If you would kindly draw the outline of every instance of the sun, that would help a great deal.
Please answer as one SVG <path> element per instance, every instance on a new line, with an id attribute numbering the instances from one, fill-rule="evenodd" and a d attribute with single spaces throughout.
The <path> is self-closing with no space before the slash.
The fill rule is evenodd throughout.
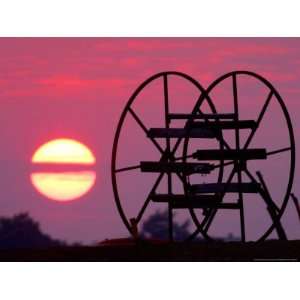
<path id="1" fill-rule="evenodd" d="M 41 194 L 49 199 L 63 202 L 78 199 L 87 193 L 94 185 L 96 178 L 96 172 L 92 170 L 92 169 L 96 162 L 95 157 L 90 149 L 85 145 L 73 139 L 61 138 L 59 139 L 52 140 L 40 146 L 34 153 L 31 159 L 31 161 L 35 170 L 30 174 L 31 181 L 36 190 Z"/>

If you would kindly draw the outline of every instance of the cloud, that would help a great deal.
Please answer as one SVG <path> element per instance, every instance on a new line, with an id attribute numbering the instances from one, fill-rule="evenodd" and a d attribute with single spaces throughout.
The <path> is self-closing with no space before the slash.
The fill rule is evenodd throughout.
<path id="1" fill-rule="evenodd" d="M 44 87 L 61 89 L 65 90 L 82 89 L 86 90 L 88 88 L 105 88 L 114 89 L 121 88 L 127 85 L 131 81 L 124 78 L 102 78 L 88 79 L 70 75 L 57 75 L 39 80 L 39 84 Z"/>
<path id="2" fill-rule="evenodd" d="M 293 73 L 280 72 L 270 71 L 262 71 L 262 75 L 264 76 L 271 81 L 288 82 L 293 81 L 298 79 L 298 78 L 297 74 Z"/>
<path id="3" fill-rule="evenodd" d="M 82 79 L 78 77 L 67 75 L 57 75 L 39 80 L 39 84 L 43 86 L 45 86 L 57 88 L 84 88 L 94 86 L 98 83 L 97 79 L 90 80 L 84 79 Z"/>

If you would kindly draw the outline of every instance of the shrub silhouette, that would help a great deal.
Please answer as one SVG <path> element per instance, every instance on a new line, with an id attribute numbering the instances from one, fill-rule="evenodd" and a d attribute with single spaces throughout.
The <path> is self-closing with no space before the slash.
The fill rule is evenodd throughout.
<path id="1" fill-rule="evenodd" d="M 28 248 L 44 248 L 61 246 L 65 246 L 67 244 L 65 242 L 53 239 L 48 235 L 41 232 L 38 222 L 34 221 L 27 213 L 20 213 L 10 218 L 6 217 L 0 217 L 0 249 Z"/>
<path id="2" fill-rule="evenodd" d="M 145 238 L 163 239 L 164 240 L 169 238 L 168 233 L 168 210 L 162 211 L 157 210 L 154 214 L 149 217 L 142 225 L 141 236 Z M 181 240 L 191 235 L 188 229 L 190 225 L 190 221 L 188 220 L 180 225 L 174 222 L 173 223 L 173 238 L 176 240 Z"/>

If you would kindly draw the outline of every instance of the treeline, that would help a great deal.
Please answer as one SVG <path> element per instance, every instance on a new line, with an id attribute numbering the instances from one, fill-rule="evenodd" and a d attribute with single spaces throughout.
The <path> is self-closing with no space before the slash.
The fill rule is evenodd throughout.
<path id="1" fill-rule="evenodd" d="M 0 249 L 17 249 L 24 248 L 43 248 L 56 247 L 67 246 L 66 242 L 56 239 L 54 239 L 40 230 L 39 223 L 35 221 L 30 217 L 28 213 L 22 213 L 9 217 L 0 217 Z"/>

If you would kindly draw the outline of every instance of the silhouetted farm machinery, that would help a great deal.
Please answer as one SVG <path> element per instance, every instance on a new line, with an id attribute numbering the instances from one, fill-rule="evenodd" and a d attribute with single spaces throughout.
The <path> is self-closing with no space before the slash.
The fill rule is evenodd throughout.
<path id="1" fill-rule="evenodd" d="M 286 208 L 291 192 L 294 177 L 295 165 L 295 145 L 293 129 L 290 117 L 286 107 L 280 95 L 270 82 L 256 73 L 245 71 L 234 71 L 221 76 L 205 89 L 193 78 L 183 73 L 175 72 L 162 72 L 151 77 L 145 81 L 138 87 L 130 98 L 122 114 L 118 124 L 114 141 L 112 157 L 112 178 L 113 190 L 117 207 L 124 224 L 132 235 L 137 237 L 138 233 L 137 229 L 150 202 L 166 204 L 168 208 L 168 229 L 169 239 L 173 241 L 173 210 L 184 209 L 188 211 L 196 228 L 186 240 L 191 240 L 200 234 L 207 240 L 214 239 L 209 233 L 210 228 L 214 223 L 218 212 L 225 210 L 237 211 L 239 216 L 240 237 L 243 242 L 247 240 L 247 227 L 245 223 L 245 201 L 252 201 L 245 198 L 249 195 L 262 201 L 266 214 L 269 219 L 269 224 L 255 240 L 264 241 L 274 230 L 280 239 L 286 240 L 287 236 L 281 221 L 282 216 Z M 132 118 L 144 133 L 145 137 L 160 154 L 159 160 L 143 160 L 134 165 L 117 167 L 118 145 L 121 132 L 127 118 Z M 144 200 L 136 216 L 127 216 L 124 209 L 125 203 L 121 201 L 118 182 L 118 176 L 126 172 L 131 172 L 135 170 L 141 174 L 152 173 L 157 175 L 156 179 Z M 255 135 L 259 132 L 261 123 L 270 105 L 274 100 L 279 106 L 279 113 L 284 121 L 285 131 L 288 143 L 278 148 L 274 149 L 251 147 Z M 152 127 L 148 128 L 135 110 L 133 105 L 137 97 L 150 85 L 157 81 L 161 81 L 164 106 L 164 123 L 162 127 Z M 248 77 L 262 85 L 267 91 L 266 96 L 261 96 L 261 106 L 255 119 L 243 119 L 238 95 L 243 86 L 239 86 L 240 77 Z M 169 77 L 178 77 L 197 88 L 199 93 L 192 109 L 189 113 L 173 112 L 170 105 L 171 99 L 169 83 Z M 278 156 L 287 155 L 285 159 L 288 170 L 287 180 L 279 187 L 283 194 L 279 200 L 274 198 L 265 178 L 259 167 L 261 162 Z M 226 97 L 227 102 L 230 94 L 232 104 L 232 111 L 217 111 L 214 101 L 213 93 L 224 81 L 229 82 Z M 164 176 L 166 187 L 164 194 L 156 191 Z M 200 175 L 212 175 L 213 181 L 208 183 L 202 182 Z M 174 179 L 181 184 L 181 193 L 175 185 Z M 254 162 L 256 167 L 254 171 L 247 167 Z M 199 145 L 214 145 L 208 149 Z M 265 136 L 267 145 L 270 137 Z M 228 131 L 231 135 L 228 141 Z M 293 198 L 297 207 L 298 202 Z M 195 141 L 200 144 L 195 146 Z"/>

